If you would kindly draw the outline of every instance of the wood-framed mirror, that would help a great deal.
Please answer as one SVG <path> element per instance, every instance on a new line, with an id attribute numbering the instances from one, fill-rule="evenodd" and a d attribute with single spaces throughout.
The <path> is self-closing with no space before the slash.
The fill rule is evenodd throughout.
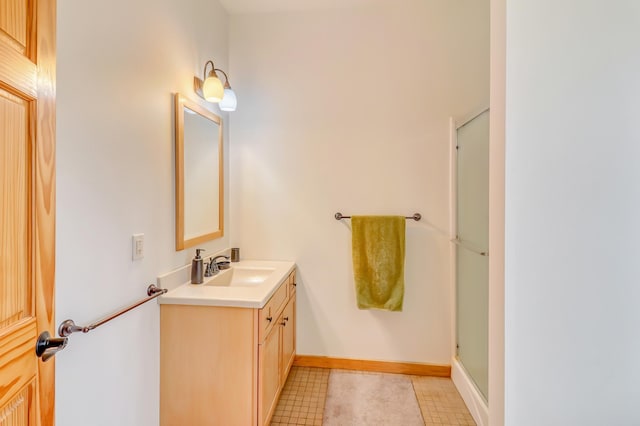
<path id="1" fill-rule="evenodd" d="M 175 97 L 175 178 L 176 210 L 176 251 L 182 250 L 223 236 L 224 231 L 223 135 L 221 118 L 207 109 L 177 93 Z"/>

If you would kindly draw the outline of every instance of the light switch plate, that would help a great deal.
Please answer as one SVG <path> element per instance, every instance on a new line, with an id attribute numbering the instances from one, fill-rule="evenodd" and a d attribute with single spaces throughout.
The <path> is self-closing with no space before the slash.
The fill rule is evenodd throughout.
<path id="1" fill-rule="evenodd" d="M 138 260 L 144 258 L 144 234 L 133 234 L 132 239 L 132 260 Z"/>

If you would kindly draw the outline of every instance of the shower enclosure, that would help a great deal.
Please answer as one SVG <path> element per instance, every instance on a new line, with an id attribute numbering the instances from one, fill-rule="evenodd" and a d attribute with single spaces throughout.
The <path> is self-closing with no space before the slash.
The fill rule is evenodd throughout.
<path id="1" fill-rule="evenodd" d="M 486 402 L 488 401 L 488 310 L 489 224 L 489 110 L 487 109 L 456 126 L 454 137 L 455 147 L 454 224 L 456 300 L 456 354 L 459 362 Z"/>

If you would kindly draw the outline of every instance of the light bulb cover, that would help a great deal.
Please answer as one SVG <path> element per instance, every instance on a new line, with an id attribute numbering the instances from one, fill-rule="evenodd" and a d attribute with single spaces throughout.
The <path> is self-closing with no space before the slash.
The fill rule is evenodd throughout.
<path id="1" fill-rule="evenodd" d="M 223 111 L 235 111 L 237 106 L 237 99 L 236 95 L 233 90 L 229 87 L 224 89 L 224 95 L 222 99 L 219 104 L 219 108 Z"/>
<path id="2" fill-rule="evenodd" d="M 203 96 L 207 101 L 217 103 L 223 99 L 224 95 L 224 90 L 222 82 L 217 77 L 213 71 L 204 81 L 202 87 Z"/>

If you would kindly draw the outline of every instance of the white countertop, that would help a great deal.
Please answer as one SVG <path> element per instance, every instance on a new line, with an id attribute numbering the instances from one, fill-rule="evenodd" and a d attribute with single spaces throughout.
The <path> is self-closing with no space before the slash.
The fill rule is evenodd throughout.
<path id="1" fill-rule="evenodd" d="M 231 263 L 231 268 L 273 268 L 274 270 L 265 281 L 253 286 L 219 286 L 205 285 L 211 280 L 218 276 L 204 277 L 204 284 L 192 284 L 188 282 L 181 285 L 158 298 L 159 304 L 168 304 L 239 307 L 252 308 L 262 308 L 281 284 L 295 267 L 295 263 L 290 261 L 241 260 L 243 261 Z M 218 274 L 225 274 L 232 270 L 223 270 Z"/>

